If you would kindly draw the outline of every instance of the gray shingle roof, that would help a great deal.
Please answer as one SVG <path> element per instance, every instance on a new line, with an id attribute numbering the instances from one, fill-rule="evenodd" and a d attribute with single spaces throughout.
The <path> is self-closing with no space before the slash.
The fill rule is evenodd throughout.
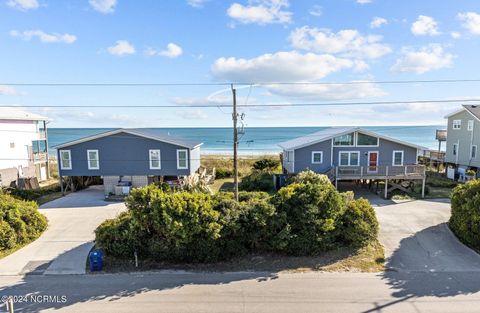
<path id="1" fill-rule="evenodd" d="M 474 105 L 463 105 L 464 108 L 478 119 L 480 119 L 480 106 Z"/>
<path id="2" fill-rule="evenodd" d="M 164 130 L 160 129 L 148 128 L 122 128 L 89 136 L 55 146 L 54 148 L 61 148 L 96 139 L 113 135 L 117 134 L 122 132 L 163 142 L 169 143 L 187 148 L 192 149 L 203 144 L 202 142 L 187 139 L 175 136 L 171 136 L 169 133 Z"/>
<path id="3" fill-rule="evenodd" d="M 428 150 L 428 148 L 414 144 L 406 142 L 390 137 L 383 135 L 358 127 L 332 127 L 311 134 L 280 143 L 279 146 L 285 150 L 292 150 L 311 145 L 312 144 L 328 140 L 334 137 L 350 133 L 357 131 L 368 135 L 375 136 L 382 139 L 398 143 L 404 145 L 414 147 L 421 150 Z"/>
<path id="4" fill-rule="evenodd" d="M 284 149 L 287 150 L 295 148 L 309 145 L 317 142 L 321 142 L 329 139 L 344 133 L 349 133 L 354 131 L 358 129 L 357 127 L 331 127 L 311 134 L 280 143 L 279 146 Z"/>

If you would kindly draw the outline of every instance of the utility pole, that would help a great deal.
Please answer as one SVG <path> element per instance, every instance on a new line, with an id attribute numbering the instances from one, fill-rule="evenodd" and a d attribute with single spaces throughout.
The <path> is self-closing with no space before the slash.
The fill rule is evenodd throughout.
<path id="1" fill-rule="evenodd" d="M 237 202 L 238 200 L 238 157 L 237 155 L 238 143 L 237 117 L 238 118 L 236 103 L 236 88 L 235 90 L 232 83 L 231 86 L 233 97 L 233 111 L 232 115 L 233 123 L 233 154 L 234 152 L 233 158 L 234 180 L 234 195 Z"/>

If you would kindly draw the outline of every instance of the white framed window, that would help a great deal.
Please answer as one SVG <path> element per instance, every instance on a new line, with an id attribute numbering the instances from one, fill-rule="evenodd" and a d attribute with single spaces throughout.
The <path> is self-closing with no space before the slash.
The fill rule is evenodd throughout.
<path id="1" fill-rule="evenodd" d="M 61 150 L 59 151 L 60 159 L 60 168 L 64 170 L 71 170 L 72 168 L 71 151 L 69 150 Z"/>
<path id="2" fill-rule="evenodd" d="M 452 125 L 452 129 L 456 130 L 460 130 L 461 128 L 461 120 L 453 120 Z"/>
<path id="3" fill-rule="evenodd" d="M 359 166 L 360 162 L 360 152 L 358 151 L 340 151 L 339 154 L 339 162 L 340 166 Z"/>
<path id="4" fill-rule="evenodd" d="M 358 148 L 359 147 L 378 147 L 379 145 L 379 138 L 358 132 L 356 140 Z"/>
<path id="5" fill-rule="evenodd" d="M 472 145 L 471 148 L 470 154 L 472 159 L 475 159 L 477 154 L 477 145 Z"/>
<path id="6" fill-rule="evenodd" d="M 392 156 L 392 165 L 395 166 L 403 166 L 404 162 L 404 151 L 402 150 L 394 150 Z"/>
<path id="7" fill-rule="evenodd" d="M 312 151 L 312 156 L 311 163 L 314 164 L 319 164 L 323 163 L 323 152 L 321 151 Z"/>
<path id="8" fill-rule="evenodd" d="M 178 149 L 177 152 L 177 169 L 188 169 L 188 150 L 186 149 Z"/>
<path id="9" fill-rule="evenodd" d="M 92 170 L 96 170 L 99 169 L 99 155 L 98 150 L 87 150 L 88 169 Z"/>
<path id="10" fill-rule="evenodd" d="M 159 149 L 150 149 L 149 152 L 149 168 L 152 169 L 161 169 L 161 153 Z"/>
<path id="11" fill-rule="evenodd" d="M 453 144 L 453 148 L 452 151 L 453 155 L 457 155 L 458 144 L 457 146 L 457 144 Z"/>
<path id="12" fill-rule="evenodd" d="M 333 145 L 334 147 L 345 146 L 349 146 L 353 147 L 355 144 L 355 133 L 348 133 L 350 134 L 346 134 L 338 136 L 333 138 Z"/>
<path id="13" fill-rule="evenodd" d="M 474 125 L 474 121 L 472 120 L 468 120 L 467 129 L 469 131 L 473 131 Z"/>
<path id="14" fill-rule="evenodd" d="M 292 162 L 293 160 L 293 154 L 294 152 L 290 150 L 289 151 L 285 151 L 285 161 L 288 162 Z"/>

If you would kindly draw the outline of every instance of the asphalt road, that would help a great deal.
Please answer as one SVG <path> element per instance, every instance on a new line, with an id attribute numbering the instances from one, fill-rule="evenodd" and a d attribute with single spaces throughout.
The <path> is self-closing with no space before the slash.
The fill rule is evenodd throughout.
<path id="1" fill-rule="evenodd" d="M 478 312 L 480 305 L 480 273 L 459 272 L 453 273 L 409 273 L 387 272 L 378 274 L 360 273 L 316 273 L 294 274 L 253 273 L 209 273 L 205 274 L 185 273 L 149 273 L 137 274 L 42 276 L 32 275 L 21 277 L 1 277 L 0 295 L 21 296 L 31 293 L 41 296 L 48 295 L 53 302 L 57 296 L 57 301 L 53 303 L 49 302 L 32 303 L 32 299 L 21 299 L 29 302 L 15 304 L 15 312 L 130 312 L 265 312 L 450 312 Z M 0 313 L 5 309 L 1 305 Z"/>

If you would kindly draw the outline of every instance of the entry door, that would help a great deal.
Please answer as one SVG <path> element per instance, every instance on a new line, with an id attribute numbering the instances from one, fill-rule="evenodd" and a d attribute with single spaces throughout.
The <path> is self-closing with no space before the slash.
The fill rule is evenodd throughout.
<path id="1" fill-rule="evenodd" d="M 369 151 L 368 154 L 368 172 L 372 173 L 376 173 L 378 170 L 378 151 Z"/>

